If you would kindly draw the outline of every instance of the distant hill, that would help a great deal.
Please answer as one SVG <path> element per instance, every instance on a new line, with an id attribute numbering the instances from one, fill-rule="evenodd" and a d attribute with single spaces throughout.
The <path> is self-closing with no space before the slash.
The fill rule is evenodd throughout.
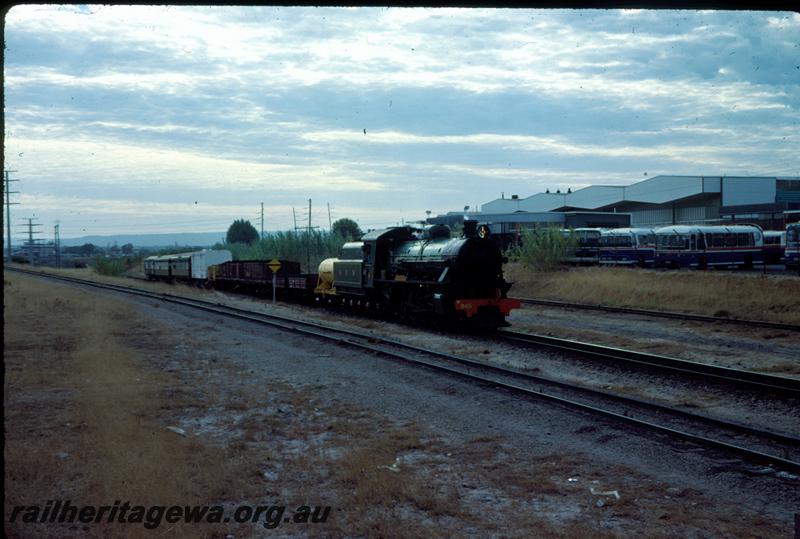
<path id="1" fill-rule="evenodd" d="M 209 247 L 224 240 L 226 232 L 212 232 L 210 233 L 184 233 L 162 234 L 129 234 L 104 236 L 96 235 L 73 238 L 62 238 L 61 242 L 62 246 L 77 246 L 90 243 L 100 247 L 112 246 L 115 242 L 118 246 L 130 243 L 137 247 L 153 247 L 188 246 Z"/>

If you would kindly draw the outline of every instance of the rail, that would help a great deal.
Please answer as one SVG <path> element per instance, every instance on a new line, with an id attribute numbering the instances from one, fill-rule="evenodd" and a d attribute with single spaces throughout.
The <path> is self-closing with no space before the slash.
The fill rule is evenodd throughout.
<path id="1" fill-rule="evenodd" d="M 710 316 L 690 313 L 683 313 L 668 311 L 662 311 L 589 304 L 530 298 L 518 298 L 523 304 L 549 306 L 558 308 L 592 310 L 624 314 L 639 315 L 675 319 L 689 321 L 695 321 L 732 324 L 783 330 L 787 331 L 800 332 L 800 325 L 757 320 Z"/>

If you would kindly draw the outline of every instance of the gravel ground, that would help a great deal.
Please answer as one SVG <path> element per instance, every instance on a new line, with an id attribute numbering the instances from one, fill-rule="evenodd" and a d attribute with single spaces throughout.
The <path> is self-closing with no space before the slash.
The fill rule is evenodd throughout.
<path id="1" fill-rule="evenodd" d="M 426 330 L 405 325 L 372 320 L 339 312 L 316 309 L 295 305 L 279 303 L 274 306 L 256 299 L 216 292 L 211 295 L 218 301 L 262 312 L 271 312 L 308 321 L 315 321 L 363 330 L 379 336 L 387 336 L 404 342 L 532 372 L 538 375 L 584 386 L 616 392 L 666 404 L 674 405 L 722 419 L 760 425 L 769 425 L 772 430 L 800 437 L 800 404 L 793 400 L 777 400 L 747 391 L 738 391 L 734 395 L 726 385 L 706 384 L 700 387 L 696 381 L 687 381 L 679 376 L 643 371 L 637 368 L 606 365 L 563 353 L 489 341 L 485 338 Z M 609 342 L 608 333 L 596 331 L 588 336 L 565 335 L 555 330 L 556 326 L 542 326 L 537 333 L 551 334 L 619 346 L 623 343 Z M 772 355 L 772 365 L 797 362 L 787 349 L 784 356 Z M 603 324 L 606 318 L 609 324 L 626 324 L 609 317 L 600 317 L 595 324 Z M 671 336 L 676 339 L 686 339 L 680 332 L 680 323 L 672 324 L 678 326 Z M 524 331 L 534 329 L 520 324 L 512 329 Z M 654 350 L 641 345 L 643 351 L 665 353 L 662 349 Z M 655 324 L 650 323 L 649 331 L 659 331 Z M 665 326 L 662 335 L 669 335 L 670 328 Z"/>
<path id="2" fill-rule="evenodd" d="M 512 312 L 509 321 L 516 330 L 533 332 L 654 353 L 734 368 L 738 368 L 800 377 L 800 360 L 796 351 L 800 345 L 800 333 L 732 325 L 685 321 L 575 309 L 568 309 L 528 305 Z"/>
<path id="3" fill-rule="evenodd" d="M 314 402 L 313 411 L 304 411 L 303 423 L 332 423 L 350 409 L 378 425 L 414 425 L 427 444 L 398 454 L 395 463 L 405 473 L 424 478 L 450 492 L 471 516 L 452 517 L 453 511 L 436 512 L 412 504 L 381 517 L 430 530 L 442 529 L 462 535 L 525 536 L 537 529 L 544 535 L 657 536 L 715 537 L 720 536 L 789 536 L 800 501 L 800 481 L 779 476 L 708 451 L 610 424 L 592 417 L 533 401 L 325 342 L 189 309 L 139 298 L 131 300 L 151 323 L 169 330 L 158 342 L 129 335 L 130 340 L 149 353 L 153 367 L 169 370 L 184 377 L 188 388 L 198 394 L 235 392 L 245 382 L 263 388 L 264 407 L 285 386 Z M 304 477 L 282 475 L 292 460 L 311 454 L 320 466 L 333 468 L 349 448 L 328 445 L 324 433 L 311 436 L 286 431 L 276 440 L 257 442 L 278 444 L 278 457 L 263 474 L 282 478 L 281 486 L 272 491 L 288 497 L 297 491 L 324 498 L 325 477 L 318 483 L 315 471 L 307 471 Z M 228 443 L 240 435 L 235 414 L 201 407 L 166 412 L 165 420 L 214 443 Z M 483 347 L 462 339 L 459 345 L 481 356 Z M 420 331 L 404 327 L 397 332 L 418 339 Z M 352 533 L 346 526 L 333 531 L 333 535 Z M 301 406 L 287 412 L 301 415 Z M 288 307 L 281 310 L 301 312 L 300 308 Z M 367 320 L 359 326 L 380 325 Z M 331 313 L 314 316 L 341 318 Z"/>

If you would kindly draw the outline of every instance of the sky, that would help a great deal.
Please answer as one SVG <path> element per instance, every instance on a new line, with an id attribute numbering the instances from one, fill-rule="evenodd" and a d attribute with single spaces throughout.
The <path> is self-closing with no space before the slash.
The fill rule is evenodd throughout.
<path id="1" fill-rule="evenodd" d="M 99 234 L 224 231 L 237 218 L 249 219 L 258 229 L 263 201 L 265 231 L 286 230 L 308 221 L 308 199 L 312 199 L 312 226 L 328 228 L 328 203 L 332 219 L 352 217 L 366 230 L 480 205 L 500 197 L 598 185 L 626 185 L 657 174 L 800 176 L 800 14 L 783 12 L 635 10 L 543 10 L 497 9 L 23 5 L 7 11 L 4 22 L 5 168 L 16 178 L 12 223 L 19 238 L 21 218 L 36 217 L 47 231 L 58 221 L 63 238 Z"/>

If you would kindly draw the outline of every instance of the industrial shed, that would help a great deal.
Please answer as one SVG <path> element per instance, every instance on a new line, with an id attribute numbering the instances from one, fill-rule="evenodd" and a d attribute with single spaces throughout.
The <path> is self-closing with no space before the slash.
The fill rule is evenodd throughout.
<path id="1" fill-rule="evenodd" d="M 621 226 L 650 227 L 684 224 L 722 224 L 738 222 L 756 223 L 766 229 L 783 229 L 785 225 L 785 211 L 800 209 L 800 178 L 761 177 L 691 176 L 675 176 L 661 175 L 626 186 L 591 186 L 568 193 L 539 193 L 523 199 L 513 194 L 511 198 L 502 197 L 482 205 L 477 217 L 482 220 L 490 216 L 496 219 L 499 214 L 514 216 L 520 224 L 528 220 L 519 213 L 562 212 L 587 211 L 630 214 L 630 224 Z"/>

